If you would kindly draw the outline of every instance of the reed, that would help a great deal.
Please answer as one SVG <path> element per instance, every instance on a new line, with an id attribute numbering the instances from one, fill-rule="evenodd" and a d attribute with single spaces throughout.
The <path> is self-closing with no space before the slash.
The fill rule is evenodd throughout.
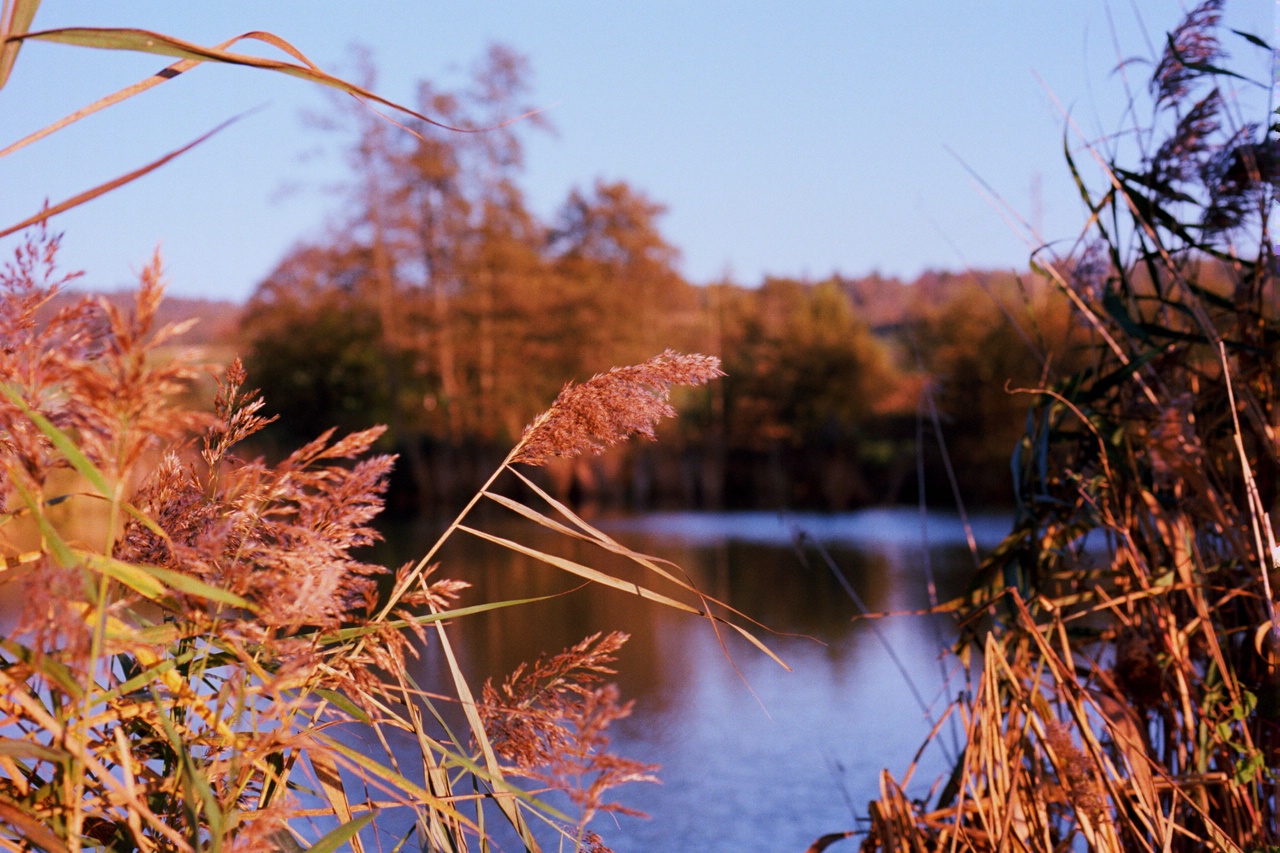
<path id="1" fill-rule="evenodd" d="M 381 428 L 336 437 L 330 430 L 275 465 L 237 456 L 238 446 L 267 423 L 262 401 L 244 390 L 238 361 L 223 374 L 212 412 L 190 410 L 187 385 L 207 368 L 155 355 L 182 327 L 154 325 L 163 287 L 158 260 L 144 271 L 134 306 L 128 311 L 88 296 L 69 302 L 49 320 L 37 316 L 65 281 L 56 268 L 57 239 L 34 231 L 0 277 L 0 553 L 0 600 L 12 607 L 0 649 L 0 849 L 156 851 L 395 849 L 487 850 L 496 831 L 531 851 L 550 835 L 560 848 L 608 850 L 587 824 L 601 812 L 632 813 L 609 798 L 618 784 L 652 779 L 653 768 L 609 753 L 607 727 L 631 710 L 606 679 L 624 634 L 599 636 L 526 667 L 475 695 L 458 664 L 449 640 L 451 621 L 522 602 L 457 603 L 467 585 L 444 577 L 431 556 L 450 535 L 476 535 L 624 593 L 709 618 L 756 641 L 730 609 L 700 594 L 672 567 L 624 548 L 544 493 L 513 466 L 600 449 L 673 413 L 665 401 L 672 385 L 705 382 L 719 373 L 714 359 L 668 353 L 564 389 L 422 562 L 395 571 L 359 560 L 356 550 L 378 539 L 372 525 L 394 459 L 371 452 Z M 468 517 L 481 500 L 626 558 L 647 570 L 655 583 L 635 583 L 486 532 Z M 433 643 L 448 662 L 449 685 L 420 685 L 410 661 Z M 504 473 L 546 501 L 543 511 L 493 490 Z M 568 813 L 537 799 L 546 790 L 567 794 Z M 461 709 L 466 729 L 449 729 L 449 704 Z"/>
<path id="2" fill-rule="evenodd" d="M 1094 332 L 1093 363 L 1080 373 L 1034 390 L 1036 405 L 1014 459 L 1019 498 L 1015 530 L 986 560 L 967 597 L 952 605 L 965 614 L 956 653 L 968 669 L 968 686 L 948 713 L 963 722 L 967 746 L 926 802 L 911 802 L 886 772 L 863 850 L 1273 850 L 1280 841 L 1276 770 L 1280 767 L 1280 650 L 1271 586 L 1278 559 L 1271 516 L 1277 500 L 1276 262 L 1268 225 L 1277 187 L 1274 137 L 1231 114 L 1229 86 L 1255 85 L 1226 69 L 1218 1 L 1195 7 L 1169 36 L 1149 82 L 1152 122 L 1138 134 L 1136 166 L 1091 144 L 1082 150 L 1100 167 L 1101 188 L 1089 187 L 1080 155 L 1067 146 L 1067 160 L 1092 217 L 1083 247 L 1068 263 L 1036 258 Z M 1245 50 L 1262 45 L 1260 38 L 1231 34 Z"/>
<path id="3" fill-rule="evenodd" d="M 449 536 L 474 535 L 534 557 L 575 576 L 730 627 L 765 649 L 734 611 L 697 592 L 675 568 L 623 547 L 554 500 L 514 467 L 600 450 L 637 432 L 650 437 L 673 385 L 700 384 L 720 375 L 716 359 L 668 353 L 564 389 L 420 562 L 393 570 L 361 561 L 356 552 L 379 537 L 373 528 L 394 459 L 374 452 L 382 427 L 338 437 L 330 429 L 274 465 L 238 455 L 242 443 L 270 422 L 237 360 L 221 375 L 212 412 L 194 407 L 191 382 L 214 371 L 168 352 L 187 324 L 156 327 L 163 288 L 159 258 L 145 269 L 131 310 L 89 297 L 52 302 L 72 277 L 60 274 L 49 219 L 153 171 L 217 131 L 0 229 L 0 235 L 27 234 L 0 275 L 0 758 L 0 850 L 176 851 L 490 850 L 496 833 L 531 852 L 549 835 L 560 849 L 608 850 L 588 825 L 599 812 L 628 812 L 605 795 L 622 782 L 649 780 L 654 769 L 608 753 L 607 727 L 631 708 L 604 679 L 624 635 L 596 637 L 514 673 L 476 698 L 449 641 L 451 621 L 524 602 L 491 601 L 459 606 L 466 584 L 441 576 L 433 557 Z M 321 70 L 291 43 L 259 31 L 208 47 L 149 31 L 118 29 L 31 30 L 39 0 L 4 0 L 0 7 L 0 88 L 29 40 L 165 56 L 171 65 L 1 149 L 0 158 L 200 66 L 221 63 L 290 75 L 429 125 L 439 122 Z M 485 532 L 468 518 L 482 500 L 637 563 L 653 581 L 638 584 Z M 448 664 L 449 685 L 419 685 L 409 662 L 433 643 Z M 494 489 L 502 476 L 519 480 L 540 504 L 516 502 Z M 286 58 L 270 59 L 235 51 L 245 41 L 274 48 Z M 551 789 L 568 795 L 569 814 L 534 795 Z M 451 730 L 445 704 L 461 707 L 466 728 Z"/>

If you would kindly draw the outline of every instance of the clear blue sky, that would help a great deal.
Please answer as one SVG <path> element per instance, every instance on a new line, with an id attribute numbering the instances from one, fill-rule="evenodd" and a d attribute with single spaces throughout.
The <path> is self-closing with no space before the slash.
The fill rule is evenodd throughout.
<path id="1" fill-rule="evenodd" d="M 1053 91 L 1089 135 L 1123 128 L 1123 87 L 1113 71 L 1120 57 L 1148 57 L 1183 12 L 1179 2 L 1096 0 L 999 2 L 814 0 L 643 0 L 326 3 L 293 1 L 203 3 L 146 0 L 45 0 L 34 26 L 140 26 L 208 45 L 255 28 L 285 37 L 330 71 L 351 71 L 349 45 L 366 45 L 379 65 L 381 93 L 411 103 L 416 79 L 452 80 L 494 40 L 509 44 L 532 60 L 536 103 L 544 107 L 559 133 L 531 139 L 525 184 L 533 209 L 549 216 L 573 186 L 588 186 L 595 178 L 624 179 L 669 207 L 663 231 L 683 252 L 683 272 L 698 283 L 724 276 L 752 285 L 766 274 L 821 277 L 833 271 L 912 276 L 927 268 L 1025 267 L 1028 247 L 978 192 L 952 150 L 1026 218 L 1036 217 L 1032 186 L 1040 182 L 1040 221 L 1047 237 L 1071 240 L 1080 230 L 1083 215 L 1061 157 L 1063 119 L 1048 92 Z M 55 202 L 179 147 L 234 113 L 266 106 L 173 164 L 54 223 L 66 233 L 64 262 L 87 271 L 91 287 L 125 286 L 158 244 L 169 266 L 170 293 L 242 300 L 296 241 L 320 236 L 339 208 L 340 198 L 325 189 L 344 177 L 330 138 L 306 127 L 299 115 L 327 104 L 314 88 L 284 76 L 206 65 L 0 162 L 0 222 L 17 221 L 48 197 Z M 162 59 L 30 43 L 0 97 L 4 144 L 166 64 Z M 1228 0 L 1228 25 L 1274 39 L 1274 0 Z M 1254 50 L 1249 71 L 1266 80 L 1272 72 Z M 1265 120 L 1266 93 L 1247 105 L 1253 118 Z"/>

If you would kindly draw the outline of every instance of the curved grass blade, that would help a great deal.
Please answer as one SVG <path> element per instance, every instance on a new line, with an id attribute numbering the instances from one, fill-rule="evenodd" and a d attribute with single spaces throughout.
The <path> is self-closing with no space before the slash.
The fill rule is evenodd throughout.
<path id="1" fill-rule="evenodd" d="M 354 842 L 358 840 L 355 836 L 374 820 L 375 814 L 369 814 L 357 819 L 347 822 L 328 833 L 321 839 L 309 848 L 310 853 L 332 853 L 337 850 L 348 841 Z"/>
<path id="2" fill-rule="evenodd" d="M 199 62 L 207 61 L 279 72 L 345 92 L 365 101 L 380 104 L 395 111 L 444 129 L 462 132 L 477 132 L 484 129 L 456 127 L 439 122 L 408 107 L 380 96 L 367 89 L 323 71 L 300 51 L 283 39 L 268 33 L 255 31 L 231 40 L 254 39 L 276 46 L 300 61 L 296 63 L 232 52 L 216 47 L 205 47 L 170 36 L 142 29 L 73 27 L 24 33 L 13 38 L 46 41 L 90 48 L 139 52 Z"/>
<path id="3" fill-rule="evenodd" d="M 106 96 L 86 106 L 0 150 L 0 157 L 14 152 L 62 129 L 90 115 L 175 78 L 208 59 L 186 58 L 174 63 L 138 82 Z M 306 66 L 318 71 L 317 67 L 299 51 L 283 39 L 268 33 L 255 31 L 241 35 L 218 44 L 210 50 L 221 52 L 243 40 L 256 40 L 272 45 L 293 56 Z"/>
<path id="4" fill-rule="evenodd" d="M 39 213 L 1 231 L 0 238 L 47 220 L 53 216 L 83 204 L 142 177 L 190 150 L 208 139 L 252 111 L 247 111 L 222 123 L 191 142 L 142 167 L 63 201 L 52 207 L 47 207 Z"/>
<path id="5" fill-rule="evenodd" d="M 3 13 L 0 17 L 0 89 L 7 83 L 22 43 L 17 37 L 27 33 L 41 0 L 4 0 Z"/>

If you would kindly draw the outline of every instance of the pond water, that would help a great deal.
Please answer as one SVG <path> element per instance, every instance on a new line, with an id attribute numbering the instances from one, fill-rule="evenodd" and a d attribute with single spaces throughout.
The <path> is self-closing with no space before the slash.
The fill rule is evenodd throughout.
<path id="1" fill-rule="evenodd" d="M 619 656 L 616 680 L 635 712 L 613 728 L 613 752 L 660 766 L 661 784 L 634 783 L 615 789 L 611 798 L 650 815 L 647 819 L 602 814 L 590 825 L 616 853 L 660 853 L 666 851 L 801 853 L 822 834 L 866 828 L 867 803 L 876 797 L 882 768 L 900 780 L 938 715 L 965 684 L 941 652 L 953 635 L 948 618 L 904 615 L 872 620 L 856 619 L 860 603 L 873 612 L 910 611 L 928 607 L 930 574 L 943 600 L 964 590 L 975 563 L 958 517 L 903 509 L 832 515 L 749 513 L 680 513 L 593 520 L 628 547 L 678 563 L 699 588 L 769 627 L 761 635 L 791 671 L 731 635 L 723 645 L 710 623 L 575 579 L 541 563 L 460 535 L 441 552 L 442 574 L 474 583 L 461 603 L 565 593 L 549 600 L 456 621 L 451 634 L 473 687 L 547 651 L 554 653 L 597 631 L 624 630 L 632 637 Z M 593 566 L 610 567 L 597 550 L 534 527 L 513 535 L 520 541 Z M 924 755 L 908 796 L 923 796 L 944 769 L 955 739 L 945 732 Z M 429 546 L 438 528 L 427 525 L 391 531 L 389 546 L 400 560 L 412 560 Z M 1007 516 L 970 518 L 978 547 L 991 547 L 1009 530 Z M 795 548 L 797 529 L 820 544 L 845 580 L 835 576 L 817 547 Z M 428 653 L 420 663 L 422 679 L 441 678 L 440 662 Z M 832 852 L 856 849 L 856 838 L 831 847 Z"/>

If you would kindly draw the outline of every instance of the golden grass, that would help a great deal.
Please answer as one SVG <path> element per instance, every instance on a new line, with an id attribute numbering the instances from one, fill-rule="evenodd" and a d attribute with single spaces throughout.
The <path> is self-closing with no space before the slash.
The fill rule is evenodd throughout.
<path id="1" fill-rule="evenodd" d="M 393 458 L 370 453 L 380 428 L 339 437 L 328 431 L 275 465 L 234 455 L 239 444 L 268 422 L 234 361 L 221 380 L 212 412 L 193 411 L 187 385 L 199 368 L 154 354 L 178 329 L 153 326 L 161 295 L 159 264 L 147 268 L 132 310 L 86 297 L 41 323 L 34 316 L 57 283 L 55 241 L 30 239 L 0 279 L 0 322 L 7 344 L 0 352 L 0 598 L 22 602 L 0 647 L 0 849 L 79 850 L 94 846 L 145 851 L 382 849 L 406 842 L 430 850 L 486 849 L 497 826 L 531 851 L 549 834 L 572 849 L 607 850 L 588 825 L 599 812 L 629 812 L 610 797 L 617 784 L 650 779 L 653 769 L 609 753 L 607 728 L 630 708 L 604 679 L 623 635 L 595 637 L 476 692 L 463 675 L 450 641 L 449 621 L 521 603 L 497 601 L 457 607 L 464 584 L 441 577 L 431 558 L 393 570 L 363 562 L 352 552 L 378 538 L 370 523 L 378 511 Z M 563 393 L 440 539 L 462 531 L 535 557 L 578 577 L 727 625 L 764 648 L 732 610 L 699 593 L 676 568 L 625 548 L 552 499 L 511 466 L 553 453 L 591 452 L 635 432 L 650 434 L 671 384 L 706 381 L 718 372 L 712 359 L 666 353 L 642 365 L 617 369 Z M 635 583 L 483 531 L 467 520 L 471 508 L 486 499 L 551 529 L 628 558 L 648 571 L 658 586 Z M 416 684 L 407 659 L 434 644 L 448 663 L 449 685 Z M 501 473 L 518 479 L 548 503 L 544 512 L 492 490 Z M 558 812 L 510 780 L 517 778 L 567 794 L 573 813 Z M 462 709 L 466 729 L 450 731 L 443 702 Z M 380 814 L 412 827 L 408 837 L 390 837 Z"/>
<path id="2" fill-rule="evenodd" d="M 1276 192 L 1250 128 L 1227 114 L 1220 87 L 1229 79 L 1217 34 L 1222 4 L 1211 0 L 1191 10 L 1154 65 L 1155 128 L 1140 130 L 1146 155 L 1139 165 L 1125 169 L 1090 146 L 1105 182 L 1101 194 L 1091 194 L 1070 151 L 1067 158 L 1092 215 L 1083 256 L 1045 267 L 1096 333 L 1091 368 L 1042 387 L 1015 464 L 1020 498 L 1014 531 L 986 560 L 967 597 L 948 606 L 966 613 L 957 650 L 971 685 L 948 711 L 963 718 L 967 743 L 951 774 L 924 803 L 909 801 L 886 773 L 863 850 L 938 850 L 1267 851 L 1280 845 L 1276 783 L 1280 760 L 1280 660 L 1271 578 L 1278 568 L 1271 512 L 1277 503 L 1277 397 L 1274 373 L 1280 330 L 1268 220 Z M 1209 257 L 1231 265 L 1236 285 L 1227 297 L 1200 284 L 1200 267 Z M 1253 164 L 1235 176 L 1229 164 Z"/>

